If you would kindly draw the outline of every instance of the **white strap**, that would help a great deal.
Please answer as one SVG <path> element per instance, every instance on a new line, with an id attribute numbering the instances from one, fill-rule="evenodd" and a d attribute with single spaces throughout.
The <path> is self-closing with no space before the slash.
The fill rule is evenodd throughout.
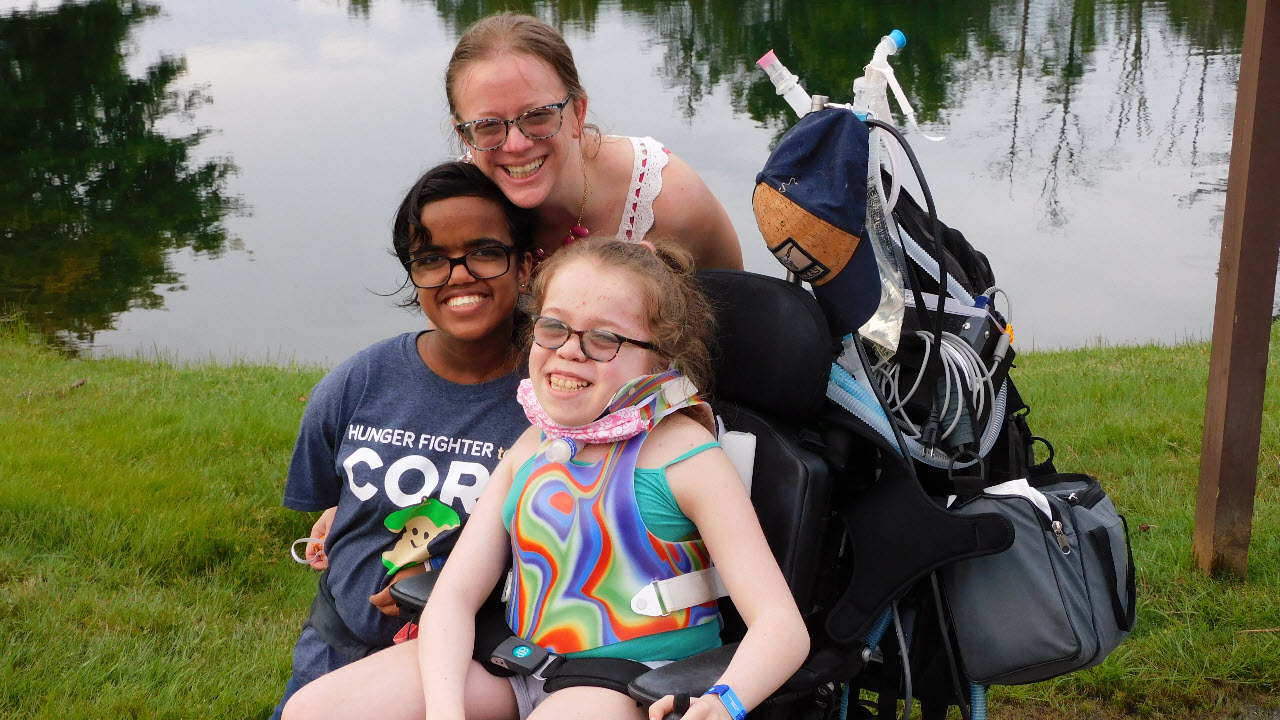
<path id="1" fill-rule="evenodd" d="M 651 582 L 632 597 L 631 609 L 638 614 L 652 617 L 665 616 L 673 612 L 712 601 L 728 594 L 716 568 L 712 567 L 704 570 L 684 574 L 665 580 Z"/>
<path id="2" fill-rule="evenodd" d="M 913 129 L 926 139 L 932 141 L 943 141 L 945 137 L 926 135 L 918 126 L 914 112 L 901 87 L 891 66 L 886 62 L 881 66 L 875 68 L 883 73 L 903 113 L 909 127 Z"/>
<path id="3" fill-rule="evenodd" d="M 307 544 L 316 543 L 321 545 L 321 551 L 323 548 L 324 538 L 319 538 L 307 537 L 295 540 L 292 544 L 290 550 L 292 556 L 295 561 L 300 564 L 309 564 L 311 561 L 304 557 L 298 555 L 297 546 L 301 544 Z"/>

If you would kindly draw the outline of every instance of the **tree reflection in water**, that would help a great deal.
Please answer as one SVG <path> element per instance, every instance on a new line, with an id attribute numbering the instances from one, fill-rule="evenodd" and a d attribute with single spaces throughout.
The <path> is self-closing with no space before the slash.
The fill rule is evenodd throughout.
<path id="1" fill-rule="evenodd" d="M 992 151 L 973 171 L 992 175 L 1032 204 L 1044 225 L 1064 228 L 1071 218 L 1070 188 L 1091 183 L 1090 169 L 1114 166 L 1114 158 L 1138 148 L 1156 164 L 1191 167 L 1195 187 L 1184 203 L 1221 203 L 1227 158 L 1221 148 L 1222 116 L 1235 97 L 1245 0 L 977 0 L 965 3 L 901 0 L 854 3 L 843 0 L 535 0 L 393 0 L 433 8 L 453 38 L 482 16 L 508 9 L 534 13 L 571 34 L 593 33 L 604 15 L 622 14 L 625 25 L 662 55 L 658 73 L 686 120 L 694 122 L 711 92 L 728 93 L 733 110 L 782 135 L 794 119 L 754 61 L 771 47 L 810 88 L 843 103 L 880 35 L 900 25 L 911 41 L 893 64 L 923 122 L 945 126 L 965 108 L 981 107 Z M 162 288 L 182 287 L 169 259 L 177 248 L 215 256 L 233 245 L 223 220 L 241 207 L 225 190 L 233 166 L 226 160 L 197 161 L 192 157 L 206 130 L 168 136 L 156 129 L 189 117 L 207 98 L 197 91 L 173 89 L 185 66 L 182 57 L 162 57 L 137 77 L 126 74 L 126 44 L 133 29 L 159 11 L 141 0 L 94 0 L 46 11 L 31 10 L 0 16 L 0 300 L 20 305 L 36 328 L 72 347 L 89 343 L 124 310 L 163 306 Z M 360 23 L 387 0 L 332 0 Z M 709 121 L 696 132 L 715 132 Z"/>
<path id="2" fill-rule="evenodd" d="M 1084 173 L 1127 139 L 1155 140 L 1157 162 L 1188 162 L 1193 169 L 1203 160 L 1198 149 L 1207 114 L 1205 87 L 1234 88 L 1243 31 L 1245 0 L 979 0 L 964 3 L 900 0 L 852 4 L 844 0 L 620 0 L 623 13 L 642 20 L 653 42 L 664 49 L 660 72 L 685 117 L 692 120 L 704 98 L 718 87 L 727 88 L 734 108 L 782 134 L 795 120 L 754 61 L 772 47 L 811 92 L 825 93 L 838 103 L 850 100 L 852 79 L 859 76 L 879 38 L 895 26 L 908 32 L 908 48 L 892 62 L 922 122 L 946 122 L 945 111 L 977 98 L 991 103 L 991 125 L 1008 132 L 1008 148 L 993 164 L 996 175 L 1027 187 L 1040 187 L 1039 215 L 1049 227 L 1065 227 L 1071 212 L 1062 196 L 1067 185 L 1090 183 Z M 598 13 L 598 2 L 497 2 L 436 0 L 436 8 L 455 36 L 480 17 L 502 10 L 529 11 L 560 27 L 580 27 L 590 32 Z M 1150 66 L 1155 41 L 1165 50 L 1186 47 L 1187 63 L 1171 112 L 1161 108 L 1168 120 L 1156 121 L 1149 82 L 1165 69 Z M 1103 66 L 1116 78 L 1105 117 L 1085 116 L 1080 108 L 1082 86 Z M 1225 174 L 1225 159 L 1214 158 L 1212 172 Z M 1000 105 L 1007 87 L 1013 90 L 1008 106 Z"/>
<path id="3" fill-rule="evenodd" d="M 138 77 L 127 75 L 125 45 L 133 28 L 159 12 L 158 7 L 140 2 L 100 0 L 79 5 L 65 4 L 53 10 L 14 12 L 0 18 L 0 301 L 21 311 L 31 326 L 71 353 L 92 344 L 95 332 L 111 328 L 116 315 L 132 308 L 160 308 L 165 301 L 156 288 L 181 289 L 181 277 L 170 268 L 170 252 L 185 248 L 216 257 L 232 243 L 222 219 L 241 209 L 237 200 L 225 193 L 226 180 L 235 167 L 225 158 L 198 162 L 190 156 L 209 130 L 174 136 L 162 134 L 155 125 L 165 119 L 191 120 L 192 112 L 210 100 L 198 90 L 177 90 L 171 86 L 186 70 L 181 57 L 162 57 Z"/>

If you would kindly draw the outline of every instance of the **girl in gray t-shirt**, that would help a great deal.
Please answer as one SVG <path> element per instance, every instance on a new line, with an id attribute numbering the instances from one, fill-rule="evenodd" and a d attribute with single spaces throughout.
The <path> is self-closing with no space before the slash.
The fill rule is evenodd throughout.
<path id="1" fill-rule="evenodd" d="M 404 623 L 386 589 L 392 582 L 440 564 L 500 458 L 529 424 L 516 399 L 517 385 L 527 371 L 516 337 L 523 319 L 515 305 L 531 274 L 532 214 L 508 201 L 497 187 L 472 165 L 453 161 L 429 170 L 411 187 L 393 219 L 393 247 L 407 274 L 405 286 L 413 291 L 404 305 L 420 307 L 433 329 L 390 338 L 364 349 L 325 376 L 311 392 L 289 468 L 283 503 L 292 510 L 323 511 L 310 536 L 324 539 L 307 547 L 307 561 L 322 574 L 315 602 L 294 651 L 293 670 L 275 718 L 293 692 L 315 678 L 390 644 Z"/>

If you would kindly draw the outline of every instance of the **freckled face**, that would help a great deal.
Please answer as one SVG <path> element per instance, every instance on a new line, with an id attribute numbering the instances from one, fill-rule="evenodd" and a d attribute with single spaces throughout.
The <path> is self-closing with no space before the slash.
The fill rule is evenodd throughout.
<path id="1" fill-rule="evenodd" d="M 572 336 L 559 348 L 551 351 L 534 343 L 530 355 L 530 376 L 539 401 L 554 421 L 567 426 L 585 425 L 597 419 L 619 388 L 628 381 L 660 370 L 667 363 L 655 353 L 625 342 L 613 360 L 601 363 L 587 358 L 582 352 L 578 337 Z M 652 341 L 649 322 L 643 306 L 644 287 L 630 271 L 593 263 L 579 258 L 559 268 L 546 291 L 540 314 L 556 318 L 576 330 L 606 330 L 635 340 Z"/>
<path id="2" fill-rule="evenodd" d="M 530 109 L 564 101 L 569 92 L 548 64 L 538 59 L 515 53 L 504 53 L 495 57 L 475 62 L 463 69 L 454 91 L 456 124 L 486 118 L 512 120 Z M 555 136 L 540 140 L 530 140 L 514 124 L 509 127 L 504 144 L 490 151 L 472 151 L 473 162 L 492 179 L 512 202 L 524 208 L 534 208 L 543 203 L 552 192 L 578 148 L 585 112 L 585 101 L 570 102 L 563 111 L 563 124 Z"/>
<path id="3" fill-rule="evenodd" d="M 420 305 L 436 330 L 457 340 L 470 341 L 492 340 L 510 343 L 513 313 L 519 292 L 518 287 L 530 275 L 529 255 L 513 254 L 506 274 L 482 280 L 472 276 L 463 262 L 453 267 L 447 283 L 439 287 L 417 290 Z M 411 254 L 414 258 L 430 254 L 457 257 L 480 247 L 498 245 L 509 246 L 513 243 L 505 216 L 500 206 L 492 200 L 474 197 L 455 197 L 429 203 L 422 208 L 420 220 L 431 233 L 430 245 L 415 248 Z"/>

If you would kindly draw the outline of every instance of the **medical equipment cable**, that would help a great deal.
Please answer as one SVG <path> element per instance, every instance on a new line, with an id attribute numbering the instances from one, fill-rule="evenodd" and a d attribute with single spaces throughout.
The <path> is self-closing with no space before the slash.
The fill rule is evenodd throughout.
<path id="1" fill-rule="evenodd" d="M 1012 325 L 1013 321 L 1012 304 L 1012 300 L 1008 293 L 997 286 L 993 286 L 981 293 L 990 299 L 992 309 L 994 309 L 994 302 L 996 293 L 1005 297 L 1007 309 L 1003 316 L 1007 324 Z"/>
<path id="2" fill-rule="evenodd" d="M 912 715 L 913 691 L 909 652 L 903 629 L 903 625 L 898 610 L 898 602 L 891 603 L 895 632 L 897 639 L 901 658 L 904 684 L 904 713 L 899 720 L 910 720 Z"/>
<path id="3" fill-rule="evenodd" d="M 891 124 L 868 118 L 865 124 L 886 130 L 895 137 L 906 153 L 921 189 L 932 224 L 932 235 L 936 243 L 941 244 L 942 224 L 937 214 L 936 205 L 917 157 L 900 132 Z M 941 378 L 940 342 L 943 329 L 943 313 L 946 293 L 942 289 L 947 287 L 947 269 L 945 263 L 939 263 L 939 286 L 938 301 L 934 318 L 934 336 L 940 341 L 926 356 L 923 364 L 931 378 Z M 934 402 L 927 422 L 921 434 L 925 447 L 932 447 L 936 444 L 939 421 L 936 402 Z M 921 314 L 921 326 L 927 326 L 928 317 L 918 283 L 911 283 L 917 311 Z"/>
<path id="4" fill-rule="evenodd" d="M 994 408 L 996 392 L 992 378 L 993 372 L 967 341 L 949 332 L 944 332 L 941 353 L 943 372 L 943 404 L 938 416 L 945 418 L 951 407 L 952 387 L 968 388 L 976 419 L 985 418 L 989 425 L 995 414 L 987 411 L 989 403 Z M 887 410 L 903 427 L 907 435 L 913 439 L 920 438 L 920 430 L 906 413 L 906 406 L 919 388 L 924 375 L 924 368 L 918 372 L 909 390 L 901 393 L 902 364 L 882 359 L 872 369 L 881 390 L 891 403 Z M 946 439 L 954 432 L 964 408 L 957 408 L 950 423 L 939 439 Z M 934 337 L 927 331 L 919 330 L 915 334 L 925 345 L 925 353 L 930 352 Z M 985 435 L 985 430 L 974 433 L 980 437 Z"/>
<path id="5" fill-rule="evenodd" d="M 957 663 L 951 644 L 943 609 L 943 601 L 936 570 L 930 574 L 935 611 L 939 625 L 939 632 L 943 647 L 948 660 L 948 665 L 958 708 L 961 714 L 962 720 L 973 720 L 969 711 L 969 705 L 966 701 L 962 692 Z"/>

